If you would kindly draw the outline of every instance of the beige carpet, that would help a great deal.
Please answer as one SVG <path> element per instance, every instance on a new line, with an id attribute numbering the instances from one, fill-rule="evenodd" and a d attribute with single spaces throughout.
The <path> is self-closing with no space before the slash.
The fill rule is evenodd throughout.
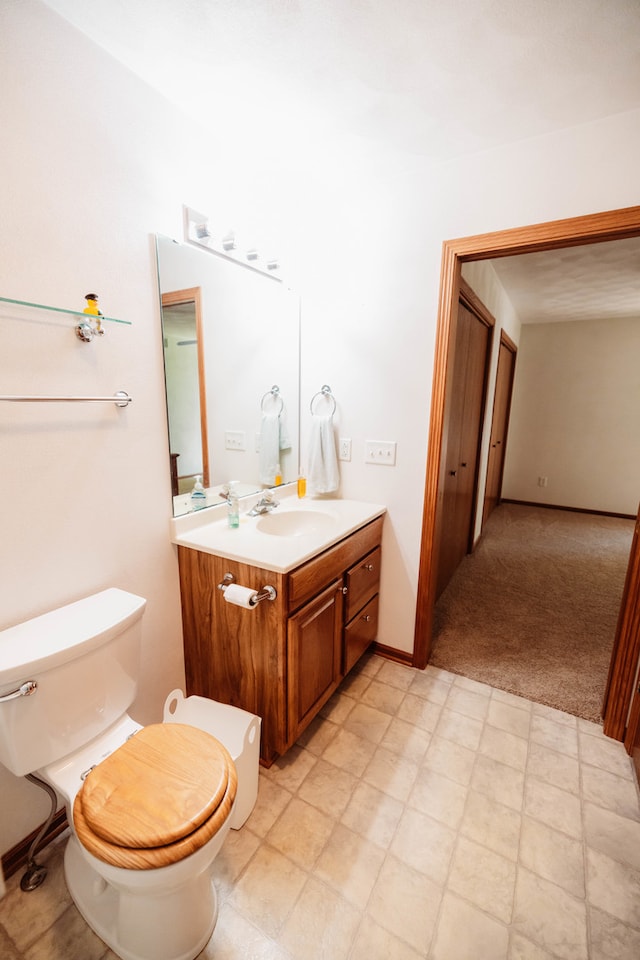
<path id="1" fill-rule="evenodd" d="M 431 664 L 593 721 L 599 720 L 635 522 L 628 520 L 504 503 L 493 511 L 476 551 L 463 561 L 437 603 Z"/>

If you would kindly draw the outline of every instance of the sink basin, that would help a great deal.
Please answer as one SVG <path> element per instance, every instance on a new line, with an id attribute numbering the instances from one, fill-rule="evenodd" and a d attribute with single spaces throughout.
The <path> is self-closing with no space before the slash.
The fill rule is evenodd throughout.
<path id="1" fill-rule="evenodd" d="M 330 534 L 335 527 L 335 520 L 329 513 L 311 510 L 291 510 L 279 514 L 274 512 L 263 516 L 257 521 L 256 528 L 262 533 L 282 537 L 298 537 L 313 534 L 323 533 Z"/>
<path id="2" fill-rule="evenodd" d="M 268 514 L 250 517 L 248 509 L 241 514 L 239 527 L 233 529 L 228 526 L 225 504 L 171 519 L 172 542 L 188 548 L 275 572 L 287 573 L 386 512 L 382 505 L 342 499 L 298 501 L 296 489 L 292 483 L 290 495 L 283 491 L 279 507 Z"/>

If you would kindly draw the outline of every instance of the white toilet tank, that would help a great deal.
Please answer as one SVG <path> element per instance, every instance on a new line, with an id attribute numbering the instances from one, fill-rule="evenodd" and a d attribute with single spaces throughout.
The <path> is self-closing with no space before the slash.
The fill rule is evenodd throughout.
<path id="1" fill-rule="evenodd" d="M 0 762 L 18 777 L 30 773 L 71 753 L 107 729 L 125 713 L 135 698 L 138 684 L 141 620 L 147 600 L 114 587 L 0 632 Z M 38 685 L 32 694 L 6 698 L 30 680 Z"/>

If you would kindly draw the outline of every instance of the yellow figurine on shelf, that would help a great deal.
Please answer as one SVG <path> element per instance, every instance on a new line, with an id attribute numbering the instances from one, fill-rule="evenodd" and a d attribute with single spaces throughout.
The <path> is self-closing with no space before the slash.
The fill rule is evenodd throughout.
<path id="1" fill-rule="evenodd" d="M 99 318 L 103 315 L 98 306 L 98 295 L 94 293 L 90 293 L 85 296 L 87 303 L 87 305 L 83 312 L 87 314 L 95 316 Z M 96 322 L 96 328 L 95 333 L 99 335 L 103 334 L 100 318 Z"/>

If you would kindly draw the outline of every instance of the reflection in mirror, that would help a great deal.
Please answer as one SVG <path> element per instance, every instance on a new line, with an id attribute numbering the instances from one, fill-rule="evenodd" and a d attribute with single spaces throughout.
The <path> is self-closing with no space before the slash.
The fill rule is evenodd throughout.
<path id="1" fill-rule="evenodd" d="M 231 480 L 238 481 L 240 496 L 297 479 L 299 436 L 299 300 L 297 294 L 278 279 L 210 250 L 158 236 L 157 249 L 162 315 L 174 517 L 192 510 L 190 494 L 197 476 L 201 475 L 207 491 L 207 505 L 220 503 L 220 491 Z"/>
<path id="2" fill-rule="evenodd" d="M 208 442 L 206 411 L 206 386 L 202 345 L 202 321 L 200 287 L 161 294 L 165 373 L 171 465 L 172 497 L 191 492 L 196 475 L 200 476 L 205 487 L 209 487 Z M 177 466 L 180 457 L 180 474 Z"/>

